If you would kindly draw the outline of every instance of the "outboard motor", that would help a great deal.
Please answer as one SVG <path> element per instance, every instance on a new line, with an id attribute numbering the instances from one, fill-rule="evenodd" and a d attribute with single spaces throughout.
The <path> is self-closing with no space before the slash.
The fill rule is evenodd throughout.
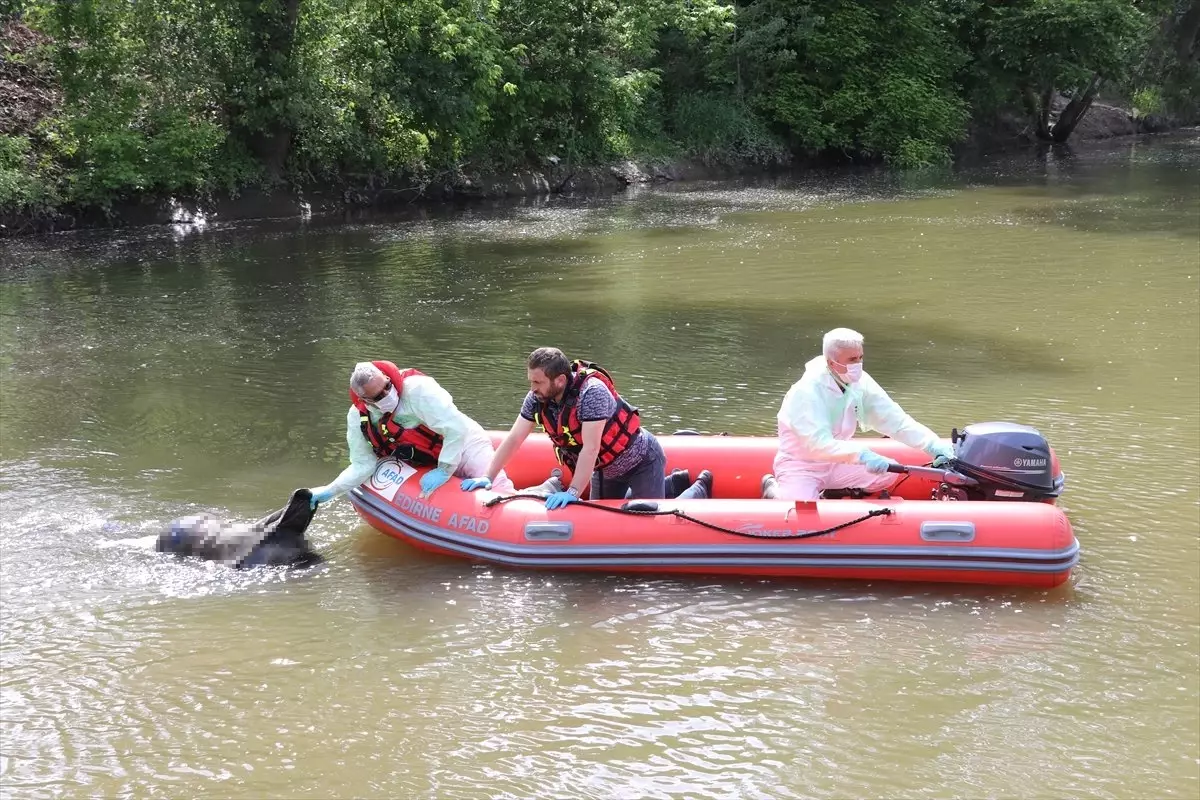
<path id="1" fill-rule="evenodd" d="M 978 485 L 964 488 L 944 485 L 935 490 L 935 499 L 1003 500 L 1045 502 L 1059 497 L 1064 487 L 1065 479 L 1044 437 L 1033 427 L 1007 422 L 989 422 L 969 425 L 960 433 L 954 428 L 951 437 L 955 454 L 953 470 L 975 480 Z M 953 496 L 938 497 L 939 492 Z M 964 491 L 967 497 L 956 496 Z"/>

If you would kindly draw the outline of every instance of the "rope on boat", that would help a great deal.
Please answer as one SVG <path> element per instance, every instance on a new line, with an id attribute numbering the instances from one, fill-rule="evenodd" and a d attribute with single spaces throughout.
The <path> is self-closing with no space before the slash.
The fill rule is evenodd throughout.
<path id="1" fill-rule="evenodd" d="M 896 513 L 890 508 L 873 509 L 862 516 L 834 526 L 820 530 L 799 532 L 792 534 L 758 533 L 732 529 L 692 516 L 678 509 L 665 510 L 637 509 L 610 506 L 587 500 L 576 500 L 570 505 L 580 505 L 605 511 L 634 516 L 674 516 L 705 528 L 741 537 L 761 539 L 765 538 L 784 540 L 811 538 L 826 535 L 879 516 L 886 516 Z M 487 501 L 483 505 L 489 508 L 518 498 L 545 499 L 543 495 L 524 493 L 510 495 L 498 496 Z"/>

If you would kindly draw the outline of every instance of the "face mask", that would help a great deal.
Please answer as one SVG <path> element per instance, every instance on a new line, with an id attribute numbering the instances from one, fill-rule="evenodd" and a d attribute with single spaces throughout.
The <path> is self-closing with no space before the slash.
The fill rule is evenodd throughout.
<path id="1" fill-rule="evenodd" d="M 839 362 L 829 359 L 830 365 L 829 370 L 840 384 L 846 385 L 850 384 L 857 383 L 863 374 L 863 368 L 861 363 L 842 364 Z M 846 372 L 840 372 L 833 367 L 843 367 Z"/>
<path id="2" fill-rule="evenodd" d="M 396 390 L 393 388 L 381 399 L 375 403 L 376 408 L 383 413 L 390 413 L 395 411 L 398 406 L 399 398 Z"/>

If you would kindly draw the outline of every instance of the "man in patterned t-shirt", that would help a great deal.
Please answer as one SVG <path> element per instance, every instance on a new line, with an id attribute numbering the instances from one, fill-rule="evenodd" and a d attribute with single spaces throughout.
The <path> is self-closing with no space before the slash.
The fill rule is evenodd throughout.
<path id="1" fill-rule="evenodd" d="M 510 431 L 497 450 L 485 477 L 462 481 L 464 491 L 488 487 L 536 425 L 542 425 L 553 440 L 560 457 L 573 474 L 568 489 L 549 495 L 546 508 L 557 509 L 577 500 L 590 481 L 590 499 L 624 498 L 628 490 L 634 498 L 663 498 L 666 457 L 657 439 L 639 423 L 637 411 L 619 395 L 606 371 L 588 362 L 570 362 L 558 348 L 538 348 L 530 356 L 526 367 L 530 390 Z"/>

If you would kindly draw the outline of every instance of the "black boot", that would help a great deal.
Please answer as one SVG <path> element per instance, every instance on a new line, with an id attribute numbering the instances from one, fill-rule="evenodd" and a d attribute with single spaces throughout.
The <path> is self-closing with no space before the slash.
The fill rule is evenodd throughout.
<path id="1" fill-rule="evenodd" d="M 710 470 L 703 470 L 694 482 L 688 488 L 678 495 L 678 500 L 708 499 L 712 497 L 713 475 Z"/>
<path id="2" fill-rule="evenodd" d="M 669 499 L 676 498 L 691 485 L 690 473 L 686 469 L 676 469 L 664 478 L 664 498 Z"/>

